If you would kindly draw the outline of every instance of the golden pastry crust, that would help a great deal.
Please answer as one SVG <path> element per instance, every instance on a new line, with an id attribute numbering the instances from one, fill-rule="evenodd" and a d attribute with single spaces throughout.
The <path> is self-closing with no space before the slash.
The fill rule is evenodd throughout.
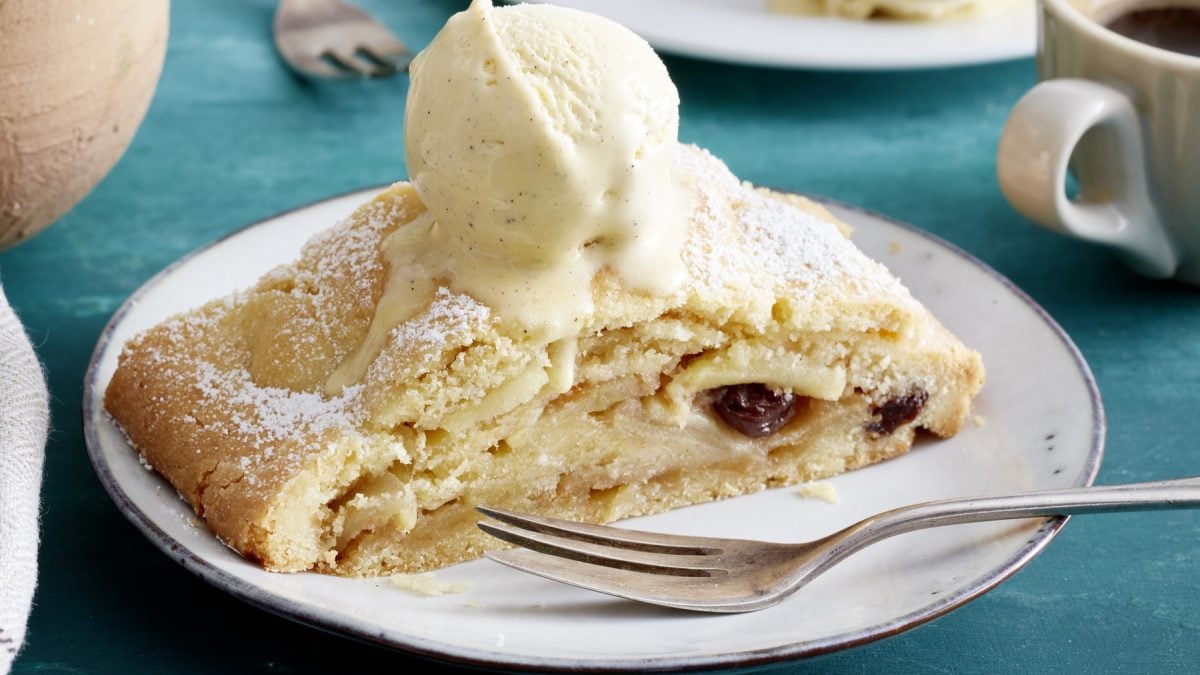
<path id="1" fill-rule="evenodd" d="M 684 259 L 690 277 L 679 291 L 661 297 L 631 291 L 605 269 L 591 283 L 596 308 L 575 336 L 545 344 L 469 297 L 440 287 L 424 311 L 395 328 L 361 380 L 333 395 L 324 392 L 332 372 L 360 345 L 378 308 L 389 269 L 380 244 L 425 210 L 409 185 L 398 183 L 306 246 L 299 260 L 267 274 L 254 288 L 171 319 L 129 341 L 106 393 L 106 407 L 150 464 L 174 485 L 221 540 L 270 569 L 360 575 L 426 570 L 475 557 L 494 542 L 474 528 L 476 503 L 602 522 L 828 476 L 904 453 L 919 427 L 945 437 L 956 433 L 984 379 L 980 358 L 946 331 L 883 267 L 865 257 L 845 238 L 843 226 L 818 204 L 741 185 L 718 160 L 696 148 L 681 148 L 676 161 L 696 199 Z M 751 439 L 729 428 L 710 409 L 713 388 L 756 381 L 805 397 L 796 418 L 774 435 Z M 915 417 L 881 431 L 885 406 L 920 394 Z"/>

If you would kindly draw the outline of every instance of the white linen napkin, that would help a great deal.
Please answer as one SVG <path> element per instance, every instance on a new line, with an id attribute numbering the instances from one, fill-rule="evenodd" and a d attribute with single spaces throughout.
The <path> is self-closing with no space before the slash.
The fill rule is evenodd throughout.
<path id="1" fill-rule="evenodd" d="M 0 285 L 0 673 L 8 673 L 24 638 L 36 580 L 38 532 L 39 498 L 45 445 L 48 428 L 48 396 L 42 370 L 23 328 L 10 306 Z"/>

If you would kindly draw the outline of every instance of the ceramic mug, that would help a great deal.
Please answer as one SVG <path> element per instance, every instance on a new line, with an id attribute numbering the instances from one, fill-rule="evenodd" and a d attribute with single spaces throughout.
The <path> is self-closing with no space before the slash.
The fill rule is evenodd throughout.
<path id="1" fill-rule="evenodd" d="M 1161 0 L 1042 0 L 1037 66 L 1040 83 L 1017 102 L 1006 124 L 998 149 L 997 174 L 1006 199 L 1023 215 L 1050 230 L 1111 246 L 1135 269 L 1150 276 L 1200 284 L 1200 58 L 1153 47 L 1108 30 L 1103 24 L 1130 9 L 1163 6 Z M 1068 164 L 1078 180 L 1079 192 L 1072 200 L 1065 192 Z M 1200 7 L 1200 0 L 1170 0 L 1171 7 Z"/>

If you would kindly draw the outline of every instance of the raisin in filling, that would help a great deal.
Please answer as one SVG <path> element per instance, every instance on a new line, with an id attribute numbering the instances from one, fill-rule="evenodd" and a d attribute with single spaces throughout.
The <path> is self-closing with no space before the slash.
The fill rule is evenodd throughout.
<path id="1" fill-rule="evenodd" d="M 928 394 L 924 391 L 918 391 L 904 396 L 891 398 L 881 404 L 872 408 L 872 413 L 877 419 L 864 425 L 867 431 L 880 436 L 890 435 L 899 427 L 915 419 L 920 413 L 928 399 Z"/>
<path id="2" fill-rule="evenodd" d="M 793 418 L 800 402 L 807 399 L 785 392 L 777 392 L 760 383 L 725 386 L 716 390 L 713 408 L 725 423 L 743 435 L 753 438 L 759 438 L 771 435 L 777 432 Z"/>

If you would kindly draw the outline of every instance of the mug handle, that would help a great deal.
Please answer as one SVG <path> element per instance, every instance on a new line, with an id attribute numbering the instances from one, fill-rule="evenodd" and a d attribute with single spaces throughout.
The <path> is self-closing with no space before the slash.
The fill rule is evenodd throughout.
<path id="1" fill-rule="evenodd" d="M 1170 277 L 1179 265 L 1179 252 L 1153 206 L 1147 181 L 1142 136 L 1137 114 L 1128 96 L 1111 87 L 1083 79 L 1057 79 L 1041 82 L 1019 100 L 1007 119 L 998 148 L 997 173 L 1003 194 L 1020 213 L 1046 229 L 1113 247 L 1136 270 L 1154 278 Z M 1080 194 L 1074 202 L 1068 198 L 1065 188 L 1069 159 L 1078 149 L 1089 161 L 1078 163 Z"/>

